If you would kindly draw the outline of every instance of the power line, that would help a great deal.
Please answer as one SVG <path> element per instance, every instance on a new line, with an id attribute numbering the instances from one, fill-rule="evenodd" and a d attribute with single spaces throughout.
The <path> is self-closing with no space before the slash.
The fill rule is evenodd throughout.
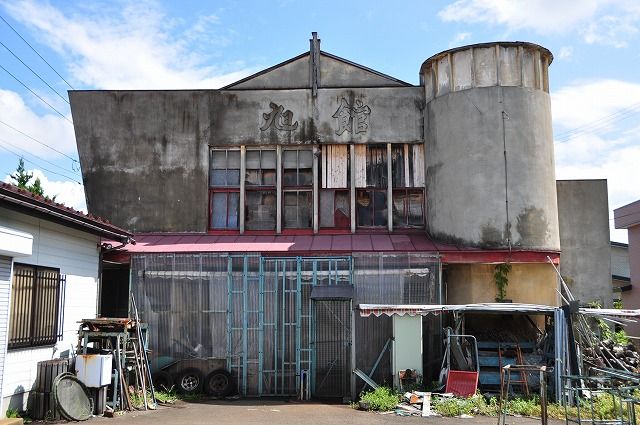
<path id="1" fill-rule="evenodd" d="M 23 61 L 8 47 L 3 43 L 0 40 L 0 45 L 1 45 L 7 50 L 18 60 L 37 77 L 54 92 L 64 101 L 69 105 L 69 101 L 57 91 L 50 85 L 37 73 Z"/>
<path id="2" fill-rule="evenodd" d="M 47 60 L 42 57 L 29 42 L 25 39 L 20 34 L 8 21 L 0 14 L 0 19 L 6 23 L 13 31 L 15 33 L 42 59 L 67 85 L 73 90 L 75 90 L 55 69 Z"/>
<path id="3" fill-rule="evenodd" d="M 23 152 L 28 155 L 30 155 L 36 158 L 41 161 L 45 162 L 60 169 L 64 171 L 69 171 L 68 169 L 52 162 L 28 151 L 6 140 L 0 138 L 0 142 L 5 143 Z M 72 172 L 76 172 L 75 171 L 72 166 Z"/>
<path id="4" fill-rule="evenodd" d="M 37 164 L 21 155 L 5 147 L 0 145 L 0 149 L 6 150 L 7 151 L 15 155 L 20 158 L 24 159 L 24 161 L 28 162 L 41 169 L 56 175 L 63 177 L 76 183 L 81 185 L 82 183 L 68 176 L 46 168 L 41 166 L 42 165 Z"/>
<path id="5" fill-rule="evenodd" d="M 614 122 L 627 119 L 640 112 L 640 102 L 627 108 L 622 109 L 612 114 L 603 117 L 588 124 L 574 128 L 574 129 L 561 133 L 555 137 L 556 144 L 563 143 L 583 134 L 596 133 L 605 129 Z"/>
<path id="6" fill-rule="evenodd" d="M 66 154 L 35 138 L 12 126 L 1 120 L 0 119 L 0 123 L 19 133 L 28 138 L 64 156 L 71 160 L 75 163 L 79 163 L 77 160 Z"/>
<path id="7" fill-rule="evenodd" d="M 36 93 L 24 83 L 20 80 L 14 75 L 1 65 L 0 66 L 0 67 L 28 90 L 37 97 L 44 103 L 57 113 L 63 118 L 73 125 L 73 122 L 67 118 L 64 114 L 59 111 L 40 96 Z"/>

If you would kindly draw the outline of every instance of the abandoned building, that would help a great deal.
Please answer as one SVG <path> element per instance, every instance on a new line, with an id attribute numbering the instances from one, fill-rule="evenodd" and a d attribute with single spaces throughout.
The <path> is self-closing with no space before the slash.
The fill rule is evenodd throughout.
<path id="1" fill-rule="evenodd" d="M 510 263 L 506 299 L 522 303 L 559 306 L 557 265 L 579 295 L 611 304 L 609 263 L 583 269 L 580 264 L 609 257 L 606 181 L 556 182 L 548 70 L 553 58 L 547 49 L 528 42 L 497 42 L 455 48 L 429 57 L 419 69 L 420 85 L 413 85 L 320 50 L 320 41 L 314 34 L 307 52 L 218 90 L 129 90 L 69 91 L 88 209 L 133 233 L 137 243 L 115 247 L 104 255 L 100 308 L 101 316 L 125 316 L 130 309 L 128 292 L 135 294 L 142 319 L 149 324 L 150 347 L 158 369 L 181 359 L 223 359 L 241 395 L 294 395 L 307 385 L 312 396 L 350 396 L 360 389 L 352 370 L 359 367 L 379 382 L 388 381 L 400 367 L 385 349 L 390 339 L 406 328 L 398 316 L 361 317 L 359 304 L 425 305 L 494 302 L 497 295 L 494 273 L 496 264 Z M 441 342 L 442 314 L 420 318 L 416 348 L 421 360 L 415 368 L 430 377 L 439 367 Z M 564 243 L 574 251 L 564 263 Z M 608 254 L 598 258 L 602 246 Z"/>

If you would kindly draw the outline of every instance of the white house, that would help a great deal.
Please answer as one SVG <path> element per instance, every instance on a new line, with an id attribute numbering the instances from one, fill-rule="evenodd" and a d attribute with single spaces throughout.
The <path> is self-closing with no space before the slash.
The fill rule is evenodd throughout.
<path id="1" fill-rule="evenodd" d="M 100 218 L 82 213 L 22 190 L 10 184 L 0 183 L 0 419 L 9 407 L 19 410 L 26 409 L 29 392 L 35 382 L 38 362 L 68 355 L 76 346 L 78 321 L 84 318 L 95 317 L 98 312 L 98 296 L 100 289 L 100 258 L 106 246 L 101 243 L 102 238 L 125 243 L 130 240 L 130 234 Z"/>

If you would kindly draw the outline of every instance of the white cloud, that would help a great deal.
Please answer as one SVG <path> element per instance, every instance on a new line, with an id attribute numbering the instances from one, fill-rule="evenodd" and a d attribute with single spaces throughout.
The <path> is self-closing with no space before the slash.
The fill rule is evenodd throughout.
<path id="1" fill-rule="evenodd" d="M 583 35 L 585 42 L 604 44 L 616 47 L 625 47 L 629 39 L 637 35 L 640 22 L 640 7 L 632 0 L 576 0 L 568 1 L 546 0 L 458 0 L 443 8 L 438 14 L 440 19 L 447 22 L 481 23 L 506 26 L 510 30 L 532 30 L 542 34 L 567 32 L 577 30 Z"/>
<path id="2" fill-rule="evenodd" d="M 463 42 L 469 38 L 472 34 L 471 32 L 460 32 L 462 33 L 457 33 L 454 37 L 449 43 L 449 47 L 451 48 L 460 46 Z"/>
<path id="3" fill-rule="evenodd" d="M 559 52 L 557 56 L 559 60 L 567 60 L 571 58 L 573 54 L 573 48 L 570 46 L 565 46 L 561 47 Z"/>
<path id="4" fill-rule="evenodd" d="M 640 146 L 637 135 L 640 131 L 637 120 L 625 120 L 640 116 L 640 85 L 619 80 L 600 80 L 596 81 L 573 83 L 555 92 L 552 96 L 554 126 L 564 129 L 556 133 L 555 155 L 556 159 L 556 178 L 561 179 L 607 179 L 608 184 L 610 217 L 613 218 L 613 209 L 634 201 L 640 199 L 640 187 L 637 183 L 640 179 Z M 612 240 L 626 241 L 626 232 L 614 229 L 614 223 L 611 219 L 610 224 Z"/>
<path id="5" fill-rule="evenodd" d="M 66 14 L 50 4 L 26 0 L 4 5 L 11 16 L 33 30 L 42 42 L 55 50 L 66 59 L 67 65 L 75 83 L 81 86 L 110 89 L 168 89 L 191 88 L 217 88 L 248 75 L 250 70 L 227 72 L 221 67 L 205 64 L 208 57 L 195 41 L 205 41 L 210 50 L 212 46 L 211 27 L 218 23 L 218 18 L 211 15 L 198 18 L 195 23 L 187 24 L 188 29 L 180 33 L 176 27 L 178 23 L 169 19 L 155 2 L 148 1 L 117 3 L 118 9 L 109 13 L 86 6 L 82 13 L 77 12 Z M 215 38 L 218 42 L 217 47 L 228 45 L 231 41 L 229 33 Z M 101 3 L 99 7 L 104 8 L 105 4 Z"/>
<path id="6" fill-rule="evenodd" d="M 42 115 L 38 115 L 27 105 L 19 94 L 13 91 L 0 89 L 0 121 L 20 130 L 39 141 L 48 145 L 63 153 L 75 156 L 76 148 L 73 127 L 70 123 L 54 113 Z M 59 159 L 63 156 L 10 128 L 4 124 L 0 123 L 0 145 L 15 151 L 15 145 L 21 149 L 42 157 L 46 157 L 50 159 Z"/>
<path id="7" fill-rule="evenodd" d="M 28 169 L 27 172 L 33 174 L 33 178 L 30 180 L 30 184 L 34 182 L 36 178 L 40 179 L 44 194 L 52 198 L 55 196 L 55 201 L 64 205 L 86 213 L 87 211 L 84 190 L 84 186 L 73 182 L 67 181 L 49 180 L 47 176 L 39 169 Z M 9 176 L 5 176 L 4 182 L 16 184 Z"/>

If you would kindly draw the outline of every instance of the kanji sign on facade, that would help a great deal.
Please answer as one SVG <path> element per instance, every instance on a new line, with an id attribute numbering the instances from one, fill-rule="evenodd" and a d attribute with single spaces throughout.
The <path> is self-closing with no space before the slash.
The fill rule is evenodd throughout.
<path id="1" fill-rule="evenodd" d="M 355 106 L 350 105 L 345 98 L 342 98 L 339 108 L 336 111 L 332 116 L 338 120 L 338 127 L 335 132 L 338 136 L 346 131 L 353 133 L 359 133 L 366 132 L 368 128 L 368 121 L 371 111 L 370 107 L 366 105 L 360 100 L 355 100 Z"/>
<path id="2" fill-rule="evenodd" d="M 275 104 L 274 102 L 270 102 L 271 112 L 262 114 L 265 121 L 264 125 L 259 130 L 264 131 L 272 127 L 278 129 L 276 130 L 291 131 L 297 129 L 298 125 L 298 121 L 292 123 L 294 113 L 289 110 L 284 111 L 284 106 Z"/>

